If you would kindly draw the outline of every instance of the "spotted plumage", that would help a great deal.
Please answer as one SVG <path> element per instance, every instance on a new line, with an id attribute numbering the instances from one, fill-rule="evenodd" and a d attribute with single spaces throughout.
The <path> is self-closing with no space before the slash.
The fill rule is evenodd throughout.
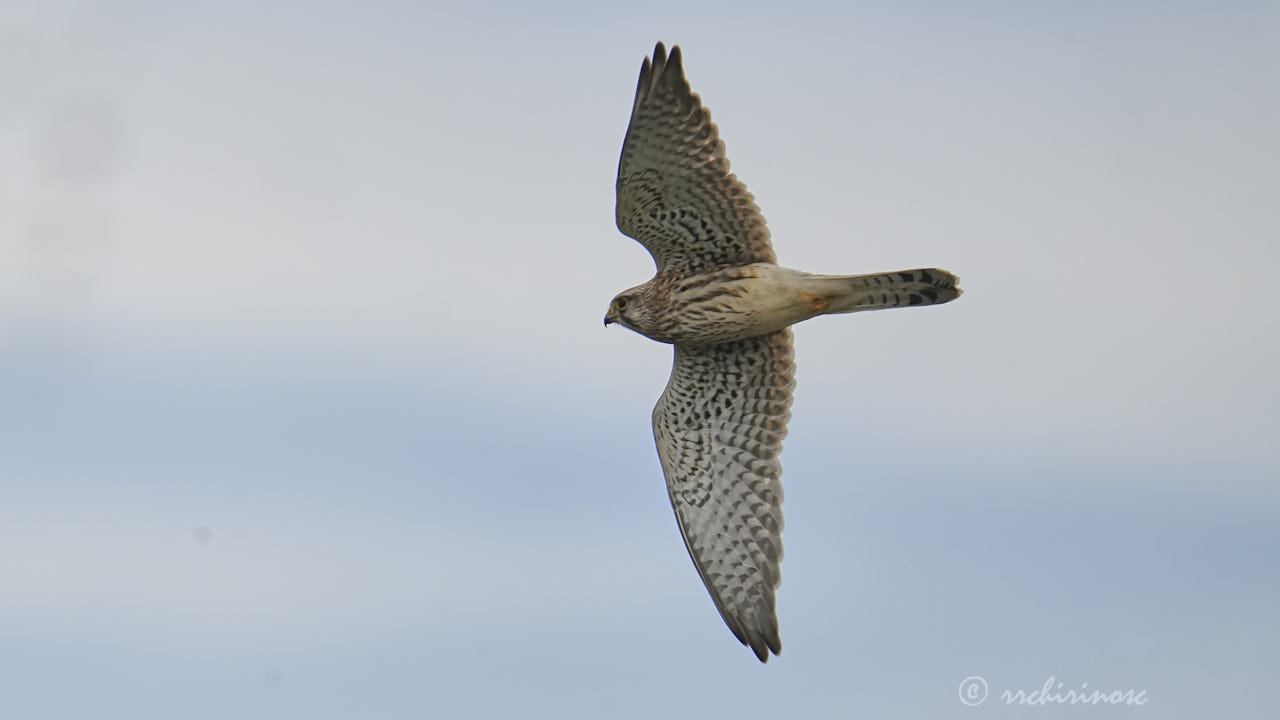
<path id="1" fill-rule="evenodd" d="M 685 78 L 680 49 L 674 46 L 669 56 L 661 42 L 643 63 L 618 169 L 616 218 L 619 229 L 645 246 L 653 256 L 658 270 L 651 280 L 615 296 L 604 319 L 675 347 L 672 375 L 652 414 L 654 436 L 671 501 L 686 547 L 719 612 L 736 637 L 764 661 L 781 650 L 774 599 L 780 576 L 783 490 L 779 457 L 787 430 L 794 380 L 791 325 L 818 315 L 944 303 L 961 295 L 954 275 L 935 268 L 851 276 L 817 275 L 777 266 L 766 223 L 748 190 L 731 172 L 716 126 Z"/>

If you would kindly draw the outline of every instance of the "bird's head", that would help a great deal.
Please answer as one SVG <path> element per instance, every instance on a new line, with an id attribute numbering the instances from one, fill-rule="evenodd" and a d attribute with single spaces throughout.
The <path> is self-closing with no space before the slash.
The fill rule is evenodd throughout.
<path id="1" fill-rule="evenodd" d="M 625 292 L 615 297 L 611 302 L 604 318 L 604 325 L 607 326 L 613 323 L 618 323 L 628 327 L 627 311 L 632 302 L 632 297 Z"/>
<path id="2" fill-rule="evenodd" d="M 604 326 L 616 323 L 645 335 L 650 328 L 652 317 L 650 305 L 650 285 L 646 283 L 618 294 L 611 302 L 604 318 Z"/>

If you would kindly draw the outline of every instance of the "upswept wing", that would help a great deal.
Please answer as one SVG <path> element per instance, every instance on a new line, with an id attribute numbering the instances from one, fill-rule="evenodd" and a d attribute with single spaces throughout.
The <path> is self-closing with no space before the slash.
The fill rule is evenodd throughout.
<path id="1" fill-rule="evenodd" d="M 645 246 L 654 257 L 659 272 L 689 273 L 758 262 L 776 262 L 766 223 L 745 185 L 733 175 L 715 124 L 684 76 L 681 51 L 674 46 L 668 56 L 662 43 L 656 45 L 653 58 L 643 62 L 618 170 L 616 216 L 619 229 Z"/>

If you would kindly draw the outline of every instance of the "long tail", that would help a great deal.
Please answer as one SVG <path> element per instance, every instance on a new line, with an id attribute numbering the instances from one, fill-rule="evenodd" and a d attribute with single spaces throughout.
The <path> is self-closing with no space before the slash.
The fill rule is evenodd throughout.
<path id="1" fill-rule="evenodd" d="M 820 283 L 820 295 L 829 301 L 821 314 L 832 314 L 900 307 L 932 305 L 945 303 L 960 297 L 962 290 L 957 286 L 958 278 L 945 270 L 930 268 L 851 276 L 816 276 L 812 279 Z"/>

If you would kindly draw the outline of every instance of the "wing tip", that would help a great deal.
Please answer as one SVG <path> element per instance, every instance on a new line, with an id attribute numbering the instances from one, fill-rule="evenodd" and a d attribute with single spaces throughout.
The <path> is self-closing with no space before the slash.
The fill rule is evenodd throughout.
<path id="1" fill-rule="evenodd" d="M 781 645 L 776 624 L 766 629 L 769 634 L 751 633 L 749 642 L 741 638 L 743 645 L 749 647 L 761 663 L 767 663 L 771 653 L 775 656 L 779 656 L 781 652 Z"/>
<path id="2" fill-rule="evenodd" d="M 775 656 L 781 655 L 781 645 L 776 614 L 766 615 L 764 622 L 755 622 L 756 617 L 742 617 L 732 618 L 722 610 L 721 614 L 732 633 L 741 644 L 749 648 L 761 663 L 767 663 L 771 653 Z"/>
<path id="3" fill-rule="evenodd" d="M 673 45 L 669 52 L 662 41 L 657 41 L 651 57 L 644 57 L 637 85 L 635 101 L 633 105 L 633 114 L 644 98 L 648 97 L 660 83 L 686 84 L 682 62 L 682 53 L 679 45 Z"/>
<path id="4" fill-rule="evenodd" d="M 663 41 L 658 41 L 655 45 L 652 57 L 653 64 L 659 74 L 661 69 L 669 65 L 681 68 L 681 48 L 677 45 L 672 45 L 669 53 Z"/>

